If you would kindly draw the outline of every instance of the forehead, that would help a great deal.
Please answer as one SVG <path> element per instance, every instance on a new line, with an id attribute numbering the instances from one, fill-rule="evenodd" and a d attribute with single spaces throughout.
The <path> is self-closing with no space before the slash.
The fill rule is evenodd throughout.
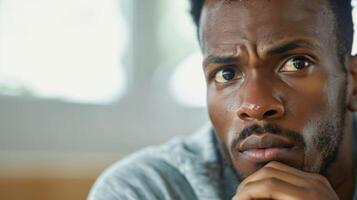
<path id="1" fill-rule="evenodd" d="M 262 46 L 271 45 L 280 40 L 285 40 L 290 38 L 309 39 L 319 43 L 327 45 L 331 43 L 331 36 L 333 36 L 334 24 L 333 15 L 326 0 L 237 0 L 226 1 L 224 0 L 206 0 L 203 9 L 201 17 L 200 36 L 203 49 L 205 54 L 210 53 L 213 49 L 229 47 L 231 45 L 237 45 L 245 43 L 249 43 L 258 46 Z"/>

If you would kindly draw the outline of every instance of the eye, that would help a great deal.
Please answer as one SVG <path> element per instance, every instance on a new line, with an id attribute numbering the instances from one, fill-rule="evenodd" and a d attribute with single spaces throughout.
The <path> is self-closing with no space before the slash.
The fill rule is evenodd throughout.
<path id="1" fill-rule="evenodd" d="M 241 78 L 241 74 L 238 74 L 236 70 L 229 68 L 225 68 L 220 70 L 215 74 L 215 81 L 219 83 L 224 83 L 228 82 L 232 80 Z"/>
<path id="2" fill-rule="evenodd" d="M 284 64 L 279 70 L 279 72 L 296 72 L 305 68 L 309 67 L 312 63 L 308 58 L 301 56 L 297 56 L 299 57 L 294 57 L 290 59 L 286 62 Z"/>

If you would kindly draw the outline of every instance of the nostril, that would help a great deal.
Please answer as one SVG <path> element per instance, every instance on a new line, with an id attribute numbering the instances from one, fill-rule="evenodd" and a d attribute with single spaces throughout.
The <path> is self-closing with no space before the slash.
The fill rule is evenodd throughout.
<path id="1" fill-rule="evenodd" d="M 241 113 L 240 116 L 241 119 L 245 119 L 249 118 L 249 115 L 246 113 Z"/>
<path id="2" fill-rule="evenodd" d="M 236 114 L 239 119 L 242 120 L 246 121 L 259 120 L 265 120 L 269 119 L 278 118 L 282 117 L 284 113 L 283 107 L 272 105 L 273 106 L 268 105 L 270 106 L 260 106 L 254 107 L 254 110 L 252 107 L 246 106 L 242 108 L 239 109 Z"/>
<path id="3" fill-rule="evenodd" d="M 276 110 L 270 110 L 264 113 L 264 117 L 274 116 L 277 112 Z"/>

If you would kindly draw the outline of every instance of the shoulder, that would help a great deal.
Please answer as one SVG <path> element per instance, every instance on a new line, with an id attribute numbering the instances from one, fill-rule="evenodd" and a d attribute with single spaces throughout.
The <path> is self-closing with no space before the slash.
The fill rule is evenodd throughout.
<path id="1" fill-rule="evenodd" d="M 185 180 L 175 167 L 171 165 L 164 159 L 159 156 L 154 156 L 155 149 L 149 148 L 135 154 L 123 160 L 116 163 L 107 169 L 98 179 L 92 189 L 89 199 L 92 200 L 99 200 L 104 199 L 108 200 L 121 199 L 166 199 L 166 193 L 171 190 L 175 191 L 174 185 L 169 185 L 170 182 L 175 182 L 183 185 L 187 185 Z"/>
<path id="2" fill-rule="evenodd" d="M 200 146 L 203 141 L 201 140 L 204 133 L 198 133 L 186 138 L 177 138 L 163 145 L 146 148 L 114 164 L 105 171 L 98 179 L 92 189 L 89 196 L 89 200 L 97 200 L 105 199 L 107 200 L 122 199 L 195 199 L 194 192 L 186 176 L 185 170 L 189 171 L 192 166 L 201 163 L 205 159 L 202 153 L 203 150 Z"/>

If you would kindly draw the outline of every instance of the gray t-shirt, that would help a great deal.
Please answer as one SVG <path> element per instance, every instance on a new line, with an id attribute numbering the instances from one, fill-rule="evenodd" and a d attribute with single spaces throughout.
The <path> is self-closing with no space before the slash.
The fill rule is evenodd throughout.
<path id="1" fill-rule="evenodd" d="M 113 165 L 102 174 L 96 182 L 89 195 L 88 200 L 193 200 L 212 200 L 231 199 L 234 195 L 239 183 L 237 176 L 231 167 L 223 162 L 217 150 L 217 145 L 214 135 L 210 126 L 206 126 L 198 132 L 187 138 L 177 138 L 161 146 L 147 148 L 140 151 Z"/>

